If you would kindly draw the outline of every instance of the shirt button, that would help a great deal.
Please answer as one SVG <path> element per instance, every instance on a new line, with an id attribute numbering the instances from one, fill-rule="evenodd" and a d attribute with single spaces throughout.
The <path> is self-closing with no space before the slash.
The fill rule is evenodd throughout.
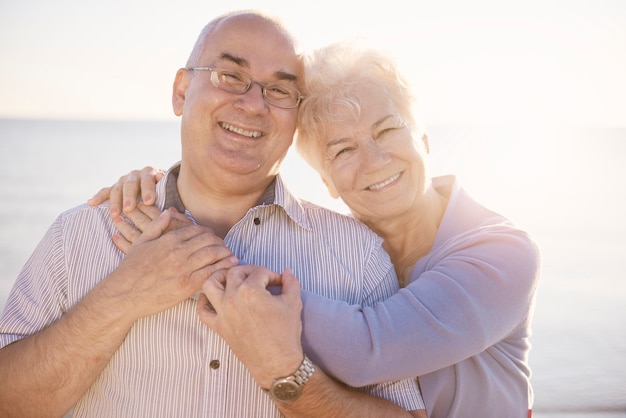
<path id="1" fill-rule="evenodd" d="M 253 219 L 255 220 L 253 221 L 255 225 L 259 225 L 261 223 L 260 218 L 257 217 Z"/>
<path id="2" fill-rule="evenodd" d="M 220 366 L 220 361 L 218 360 L 212 360 L 209 365 L 211 369 L 215 370 L 219 368 Z"/>

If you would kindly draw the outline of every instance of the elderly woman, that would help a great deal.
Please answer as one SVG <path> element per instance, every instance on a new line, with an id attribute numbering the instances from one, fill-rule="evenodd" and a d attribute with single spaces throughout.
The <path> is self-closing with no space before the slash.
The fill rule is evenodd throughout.
<path id="1" fill-rule="evenodd" d="M 303 292 L 302 347 L 314 362 L 336 378 L 354 386 L 418 376 L 429 417 L 530 417 L 533 399 L 528 362 L 530 330 L 539 271 L 538 249 L 530 237 L 506 218 L 482 206 L 466 193 L 453 176 L 431 178 L 429 167 L 429 141 L 414 119 L 412 93 L 392 60 L 378 51 L 359 48 L 352 44 L 336 44 L 316 51 L 306 62 L 307 96 L 300 108 L 297 147 L 302 156 L 317 170 L 332 196 L 344 200 L 354 216 L 380 235 L 394 264 L 402 288 L 396 295 L 369 309 Z M 239 292 L 235 273 L 224 274 L 215 286 L 204 287 L 217 313 L 204 321 L 235 345 L 233 327 L 245 327 L 245 318 L 234 319 L 243 309 L 228 309 L 229 318 L 220 318 L 221 309 L 246 306 L 247 316 L 254 306 L 278 306 L 277 296 L 266 292 Z M 285 308 L 284 315 L 267 317 L 265 321 L 255 321 L 256 329 L 239 329 L 253 348 L 271 343 L 268 330 L 279 328 L 280 322 L 299 313 Z M 151 191 L 151 174 L 143 174 L 144 190 Z M 273 280 L 257 281 L 251 279 L 245 286 L 265 286 Z M 271 310 L 258 308 L 253 314 L 262 319 Z M 126 190 L 137 191 L 138 180 L 130 180 Z M 288 283 L 291 275 L 286 271 L 280 280 Z M 268 329 L 259 329 L 258 324 L 267 323 Z M 118 190 L 116 203 L 122 199 Z"/>
<path id="2" fill-rule="evenodd" d="M 316 52 L 307 68 L 307 88 L 311 93 L 301 108 L 297 147 L 305 159 L 318 171 L 332 196 L 342 198 L 354 216 L 382 237 L 404 288 L 398 294 L 372 309 L 362 309 L 320 299 L 307 293 L 304 297 L 305 316 L 329 318 L 326 324 L 315 320 L 305 334 L 312 349 L 319 354 L 318 364 L 346 382 L 355 385 L 418 375 L 427 409 L 431 417 L 526 417 L 533 402 L 528 361 L 530 329 L 538 271 L 538 251 L 530 237 L 504 217 L 485 208 L 471 198 L 452 176 L 431 178 L 429 169 L 428 140 L 414 120 L 410 90 L 392 62 L 374 51 L 336 45 Z"/>

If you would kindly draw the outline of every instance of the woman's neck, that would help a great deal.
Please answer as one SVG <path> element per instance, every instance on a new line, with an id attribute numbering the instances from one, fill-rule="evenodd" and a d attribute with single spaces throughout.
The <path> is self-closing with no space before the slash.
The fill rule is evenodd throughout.
<path id="1" fill-rule="evenodd" d="M 384 239 L 383 247 L 389 254 L 401 285 L 407 284 L 413 267 L 417 261 L 426 255 L 431 250 L 437 235 L 440 224 L 446 209 L 449 197 L 439 193 L 432 187 L 423 198 L 418 200 L 419 204 L 417 204 L 400 216 L 396 216 L 391 219 L 382 219 L 378 222 L 368 222 L 368 226 Z"/>

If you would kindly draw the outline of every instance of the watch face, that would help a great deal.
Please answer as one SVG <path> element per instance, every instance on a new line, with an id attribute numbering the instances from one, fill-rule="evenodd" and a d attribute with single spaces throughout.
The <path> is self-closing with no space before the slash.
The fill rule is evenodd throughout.
<path id="1" fill-rule="evenodd" d="M 288 379 L 278 379 L 273 385 L 271 389 L 271 393 L 276 400 L 283 402 L 290 402 L 298 399 L 302 390 L 302 386 L 293 381 Z"/>

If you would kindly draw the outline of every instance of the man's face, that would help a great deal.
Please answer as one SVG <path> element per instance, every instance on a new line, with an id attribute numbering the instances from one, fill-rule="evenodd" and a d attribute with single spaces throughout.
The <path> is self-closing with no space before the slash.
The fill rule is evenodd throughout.
<path id="1" fill-rule="evenodd" d="M 182 70 L 178 73 L 174 88 L 173 104 L 175 113 L 182 116 L 183 167 L 188 167 L 200 181 L 209 179 L 213 182 L 226 178 L 239 184 L 260 182 L 276 174 L 293 140 L 298 108 L 284 109 L 268 104 L 263 98 L 261 85 L 255 84 L 244 94 L 236 94 L 219 89 L 211 84 L 211 72 Z M 235 16 L 224 21 L 209 34 L 197 66 L 219 67 L 243 72 L 253 80 L 263 83 L 276 82 L 285 83 L 301 90 L 302 76 L 302 64 L 290 40 L 272 25 L 254 16 Z"/>

